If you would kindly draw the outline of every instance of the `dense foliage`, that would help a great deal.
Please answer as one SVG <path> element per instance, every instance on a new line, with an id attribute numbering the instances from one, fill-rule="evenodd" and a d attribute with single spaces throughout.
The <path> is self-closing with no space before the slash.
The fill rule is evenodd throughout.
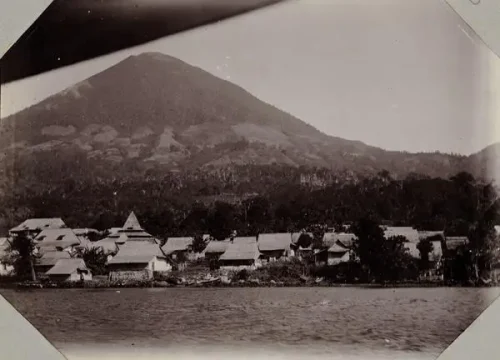
<path id="1" fill-rule="evenodd" d="M 63 167 L 55 174 L 39 174 L 33 177 L 24 176 L 9 188 L 5 182 L 0 189 L 0 227 L 4 232 L 29 217 L 62 217 L 69 227 L 92 227 L 100 230 L 121 225 L 131 210 L 135 211 L 143 226 L 155 235 L 163 237 L 210 233 L 218 238 L 224 238 L 234 229 L 241 235 L 275 231 L 291 231 L 305 228 L 313 224 L 334 226 L 369 216 L 379 223 L 391 223 L 395 225 L 409 225 L 428 230 L 446 230 L 450 235 L 468 233 L 471 227 L 486 222 L 498 222 L 498 212 L 496 208 L 496 192 L 492 185 L 476 181 L 470 174 L 461 173 L 449 179 L 431 178 L 413 175 L 403 179 L 394 179 L 384 172 L 375 177 L 360 179 L 340 178 L 322 171 L 318 176 L 325 180 L 318 185 L 302 180 L 299 169 L 256 167 L 253 172 L 247 167 L 240 172 L 232 171 L 204 172 L 184 174 L 163 174 L 151 172 L 150 176 L 130 176 L 125 180 L 118 177 L 90 177 L 86 172 L 66 174 Z M 485 234 L 477 233 L 474 238 L 486 240 Z M 489 246 L 474 240 L 478 248 Z"/>

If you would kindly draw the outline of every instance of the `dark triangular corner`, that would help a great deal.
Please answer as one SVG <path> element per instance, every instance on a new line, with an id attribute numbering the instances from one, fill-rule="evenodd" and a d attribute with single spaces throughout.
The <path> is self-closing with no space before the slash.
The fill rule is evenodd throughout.
<path id="1" fill-rule="evenodd" d="M 169 0 L 157 1 L 154 5 L 135 0 L 111 1 L 107 3 L 99 0 L 54 0 L 39 17 L 5 54 L 0 61 L 1 74 L 0 83 L 4 84 L 53 70 L 155 40 L 160 38 L 225 19 L 283 1 L 279 0 L 195 0 L 189 1 Z"/>

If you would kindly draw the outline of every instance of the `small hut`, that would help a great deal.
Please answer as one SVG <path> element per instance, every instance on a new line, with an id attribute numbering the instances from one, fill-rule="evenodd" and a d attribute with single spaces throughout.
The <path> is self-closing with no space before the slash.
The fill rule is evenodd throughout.
<path id="1" fill-rule="evenodd" d="M 254 269 L 260 266 L 260 254 L 257 243 L 256 238 L 245 237 L 241 238 L 236 237 L 233 241 L 229 243 L 225 252 L 219 257 L 219 263 L 221 268 L 227 270 Z"/>
<path id="2" fill-rule="evenodd" d="M 258 248 L 261 254 L 261 258 L 268 261 L 271 261 L 282 258 L 286 258 L 293 255 L 293 250 L 291 249 L 292 237 L 291 233 L 267 233 L 265 234 L 259 234 L 258 239 Z"/>
<path id="3" fill-rule="evenodd" d="M 172 266 L 157 244 L 146 242 L 130 242 L 120 247 L 117 255 L 112 258 L 108 263 L 108 267 L 110 272 L 110 278 L 113 280 L 125 280 L 132 279 L 136 280 L 149 279 L 153 278 L 155 272 L 167 272 L 172 270 Z"/>
<path id="4" fill-rule="evenodd" d="M 75 258 L 70 259 L 59 259 L 56 263 L 51 269 L 46 272 L 47 277 L 52 281 L 63 282 L 67 281 L 71 282 L 82 281 L 87 281 L 92 280 L 92 274 L 86 265 L 83 259 Z"/>
<path id="5" fill-rule="evenodd" d="M 45 251 L 41 253 L 41 257 L 35 262 L 34 267 L 36 274 L 44 275 L 49 270 L 56 264 L 58 260 L 63 259 L 71 259 L 71 255 L 65 251 Z"/>

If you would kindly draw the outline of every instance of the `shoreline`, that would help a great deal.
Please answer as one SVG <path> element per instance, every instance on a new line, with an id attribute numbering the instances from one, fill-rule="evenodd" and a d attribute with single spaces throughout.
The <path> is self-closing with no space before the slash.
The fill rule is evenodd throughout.
<path id="1" fill-rule="evenodd" d="M 113 282 L 105 281 L 94 281 L 67 283 L 41 282 L 22 282 L 0 283 L 0 289 L 113 289 L 136 288 L 302 288 L 349 288 L 374 289 L 424 288 L 493 288 L 500 287 L 499 283 L 490 285 L 484 284 L 456 284 L 419 282 L 413 283 L 379 284 L 353 283 L 307 283 L 296 282 L 270 283 L 258 283 L 249 281 L 237 283 L 224 283 L 218 282 L 187 284 L 174 284 L 163 281 L 158 281 Z"/>

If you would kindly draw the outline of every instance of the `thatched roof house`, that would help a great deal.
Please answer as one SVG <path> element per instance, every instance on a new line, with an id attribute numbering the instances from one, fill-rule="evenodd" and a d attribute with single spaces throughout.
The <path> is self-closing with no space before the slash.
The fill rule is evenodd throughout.
<path id="1" fill-rule="evenodd" d="M 71 255 L 66 251 L 45 251 L 44 252 L 42 248 L 41 257 L 37 259 L 36 263 L 34 265 L 35 271 L 39 273 L 45 273 L 56 264 L 58 260 L 63 259 L 71 259 Z"/>
<path id="2" fill-rule="evenodd" d="M 46 229 L 40 232 L 35 238 L 35 242 L 37 247 L 49 250 L 50 249 L 61 251 L 66 249 L 75 247 L 81 245 L 81 241 L 71 229 L 67 228 L 62 228 L 60 229 Z"/>
<path id="3" fill-rule="evenodd" d="M 87 267 L 83 259 L 73 258 L 75 259 L 62 259 L 58 260 L 54 266 L 45 273 L 51 280 L 58 281 L 75 281 L 90 280 L 92 279 L 92 275 L 90 271 Z"/>
<path id="4" fill-rule="evenodd" d="M 259 234 L 257 241 L 259 250 L 263 257 L 269 259 L 276 259 L 289 256 L 292 252 L 291 247 L 292 239 L 292 235 L 289 233 L 266 233 L 264 234 Z"/>
<path id="5" fill-rule="evenodd" d="M 225 252 L 220 256 L 219 261 L 221 267 L 228 268 L 240 268 L 244 267 L 253 268 L 260 265 L 259 259 L 261 255 L 259 251 L 256 239 L 254 237 L 252 242 L 250 238 L 235 238 L 234 241 L 229 243 Z"/>
<path id="6" fill-rule="evenodd" d="M 209 241 L 203 253 L 206 259 L 219 259 L 219 258 L 227 249 L 230 243 L 230 239 L 228 239 L 221 241 L 213 240 Z"/>
<path id="7" fill-rule="evenodd" d="M 148 279 L 152 278 L 154 272 L 163 272 L 171 270 L 172 267 L 167 258 L 161 250 L 158 244 L 147 242 L 129 242 L 119 248 L 118 254 L 108 261 L 108 267 L 110 271 L 110 275 L 112 279 Z"/>
<path id="8" fill-rule="evenodd" d="M 26 220 L 17 226 L 9 230 L 9 234 L 12 236 L 22 233 L 26 234 L 28 236 L 35 236 L 43 230 L 48 229 L 54 229 L 65 228 L 66 225 L 61 218 L 32 218 Z"/>

